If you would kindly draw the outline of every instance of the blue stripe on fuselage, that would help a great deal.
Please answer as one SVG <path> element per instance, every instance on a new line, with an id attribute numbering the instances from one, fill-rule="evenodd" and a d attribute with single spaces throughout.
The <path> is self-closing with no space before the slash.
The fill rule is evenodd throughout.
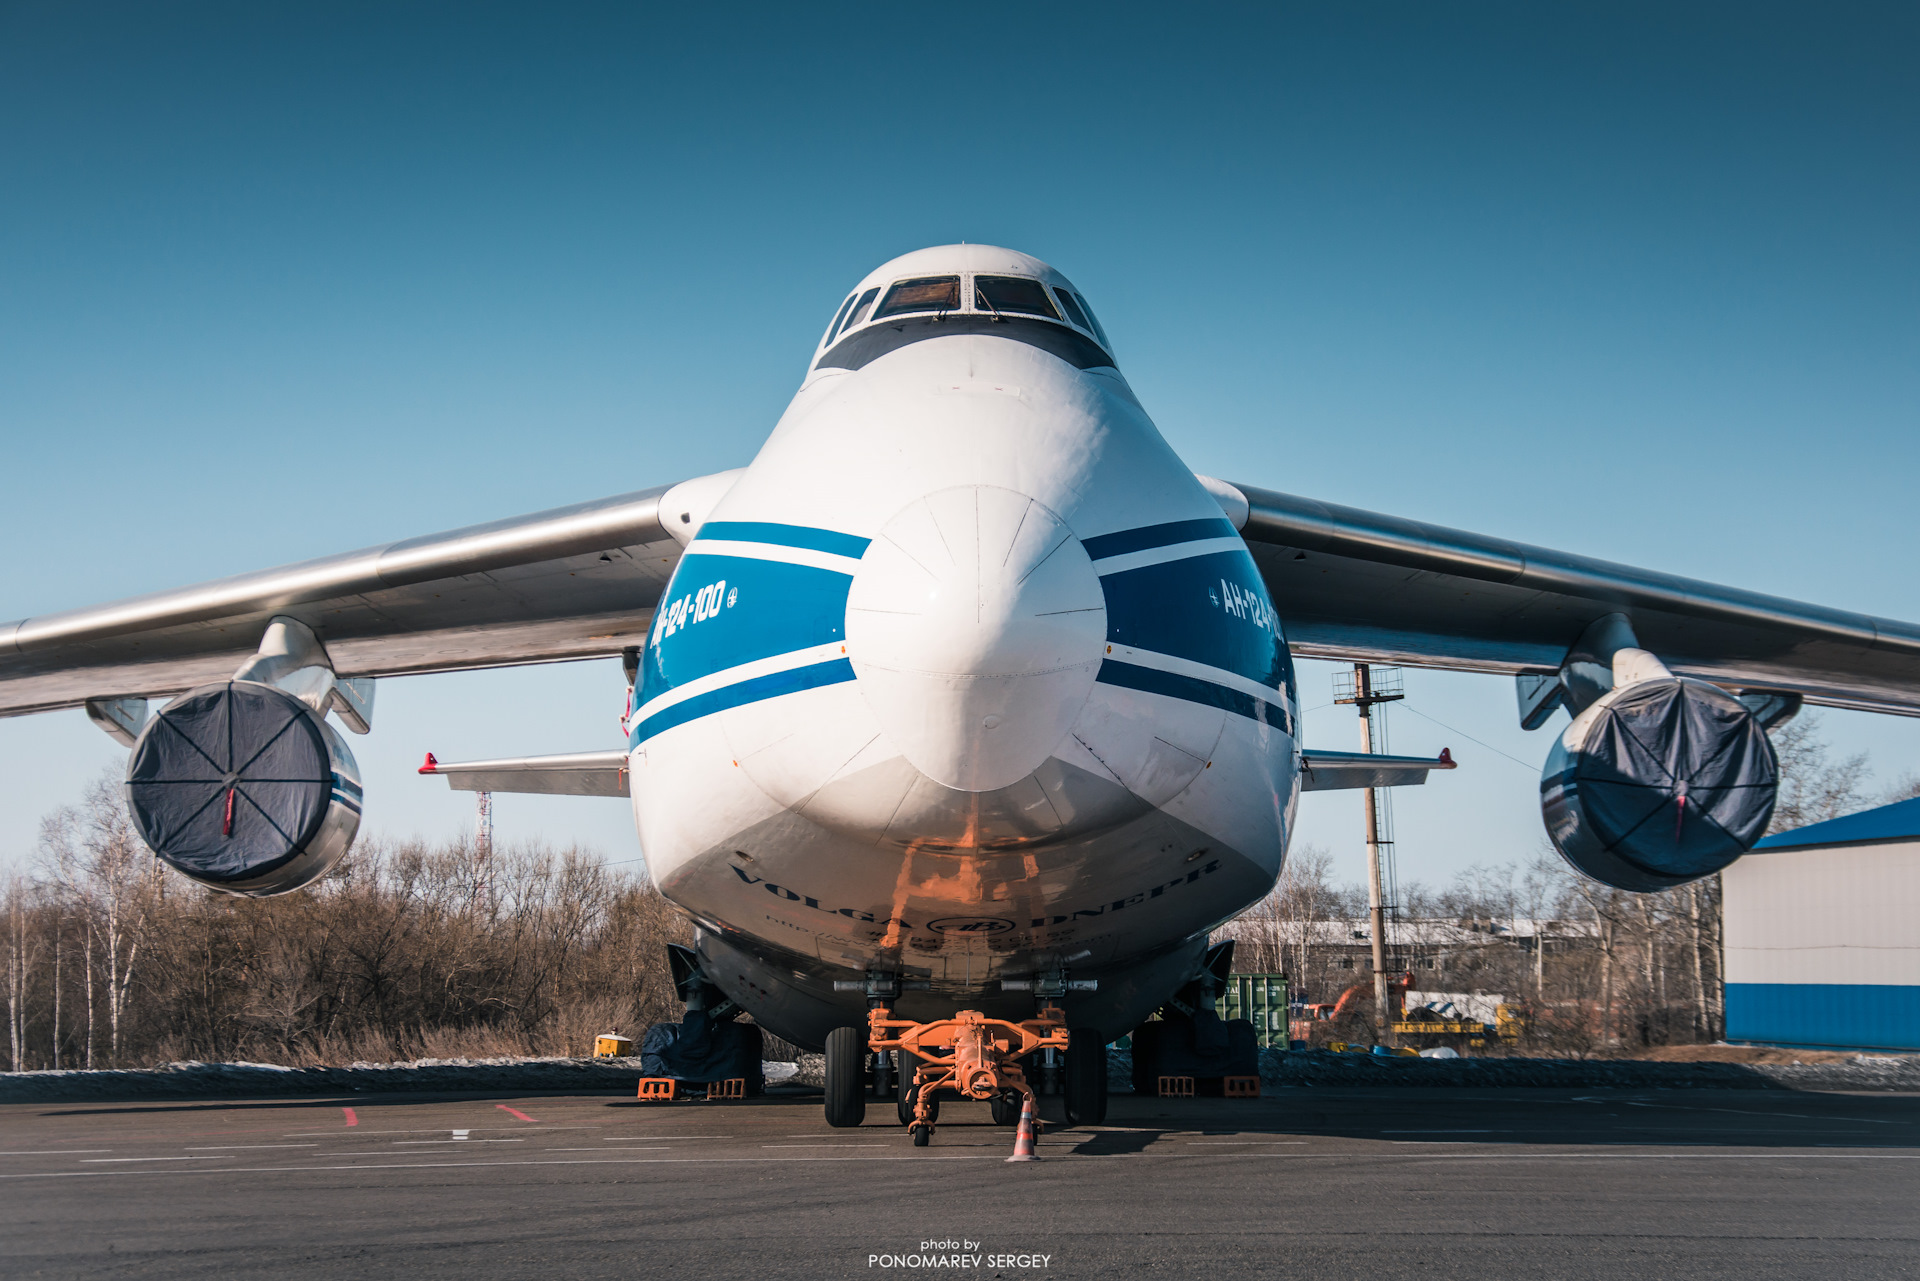
<path id="1" fill-rule="evenodd" d="M 1230 672 L 1273 690 L 1286 692 L 1290 702 L 1295 680 L 1290 654 L 1263 582 L 1250 555 L 1244 550 L 1210 552 L 1103 576 L 1110 643 L 1181 658 Z"/>
<path id="2" fill-rule="evenodd" d="M 1287 709 L 1240 690 L 1192 677 L 1107 659 L 1103 661 L 1096 679 L 1105 684 L 1143 691 L 1219 708 L 1264 723 L 1290 735 L 1294 732 Z"/>
<path id="3" fill-rule="evenodd" d="M 754 661 L 844 639 L 845 610 L 851 577 L 834 571 L 762 559 L 693 553 L 682 556 L 657 613 L 644 660 L 636 705 L 640 707 L 686 683 Z"/>
<path id="4" fill-rule="evenodd" d="M 1189 556 L 1102 576 L 1111 644 L 1177 657 L 1234 674 L 1280 693 L 1284 708 L 1228 685 L 1109 659 L 1098 674 L 1102 682 L 1213 706 L 1292 732 L 1290 708 L 1298 706 L 1291 658 L 1263 583 L 1249 553 L 1239 550 Z M 682 557 L 656 615 L 636 701 L 639 706 L 694 680 L 741 665 L 842 639 L 850 577 L 844 573 L 783 562 L 691 552 Z M 634 725 L 634 744 L 666 729 L 728 708 L 855 678 L 849 661 L 837 660 L 752 678 L 689 698 Z M 854 557 L 863 555 L 869 541 L 834 531 L 761 522 L 707 522 L 698 533 L 701 539 L 761 542 Z M 1224 518 L 1171 522 L 1100 536 L 1083 544 L 1097 560 L 1142 550 L 1235 535 Z"/>
<path id="5" fill-rule="evenodd" d="M 812 550 L 858 559 L 864 555 L 871 540 L 831 530 L 767 522 L 709 521 L 701 526 L 697 534 L 698 539 L 750 542 Z"/>
<path id="6" fill-rule="evenodd" d="M 635 727 L 631 740 L 635 746 L 668 729 L 711 714 L 785 694 L 853 680 L 855 675 L 849 660 L 843 658 L 756 677 L 688 698 L 647 718 Z"/>

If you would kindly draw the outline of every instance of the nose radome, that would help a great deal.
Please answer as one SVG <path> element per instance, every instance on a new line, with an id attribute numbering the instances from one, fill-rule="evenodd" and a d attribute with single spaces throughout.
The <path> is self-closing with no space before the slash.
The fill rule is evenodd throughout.
<path id="1" fill-rule="evenodd" d="M 944 490 L 915 501 L 893 517 L 868 548 L 850 590 L 846 627 L 848 652 L 863 694 L 887 734 L 917 770 L 947 787 L 978 792 L 1009 786 L 1038 769 L 1064 738 L 1090 693 L 1103 653 L 1106 623 L 1103 591 L 1087 553 L 1058 515 L 1028 496 L 990 485 Z"/>

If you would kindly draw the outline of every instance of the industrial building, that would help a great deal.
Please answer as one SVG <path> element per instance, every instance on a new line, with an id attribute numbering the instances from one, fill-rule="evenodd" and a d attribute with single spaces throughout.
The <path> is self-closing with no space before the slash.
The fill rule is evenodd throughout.
<path id="1" fill-rule="evenodd" d="M 1920 901 L 1920 799 L 1912 799 L 1774 835 L 1723 872 L 1726 1036 L 1730 1041 L 1840 1048 L 1920 1049 L 1920 925 L 1913 906 Z"/>

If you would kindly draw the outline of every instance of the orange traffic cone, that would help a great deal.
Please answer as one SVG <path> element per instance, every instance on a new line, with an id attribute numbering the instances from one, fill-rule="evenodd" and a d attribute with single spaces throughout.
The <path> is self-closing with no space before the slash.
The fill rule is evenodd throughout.
<path id="1" fill-rule="evenodd" d="M 1014 1154 L 1006 1159 L 1006 1163 L 1037 1161 L 1041 1159 L 1035 1154 L 1034 1145 L 1035 1119 L 1032 1093 L 1024 1095 L 1022 1110 L 1016 1134 L 1016 1142 Z"/>

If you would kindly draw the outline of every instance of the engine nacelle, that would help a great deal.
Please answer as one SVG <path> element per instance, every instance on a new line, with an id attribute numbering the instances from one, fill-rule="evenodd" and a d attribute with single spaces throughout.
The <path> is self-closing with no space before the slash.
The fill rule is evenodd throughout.
<path id="1" fill-rule="evenodd" d="M 1663 673 L 1658 677 L 1615 687 L 1585 707 L 1555 743 L 1542 773 L 1542 803 L 1547 829 L 1557 849 L 1575 869 L 1616 888 L 1640 892 L 1665 890 L 1717 872 L 1745 853 L 1764 833 L 1773 812 L 1778 782 L 1778 761 L 1762 726 L 1738 699 L 1716 686 Z"/>
<path id="2" fill-rule="evenodd" d="M 196 882 L 236 895 L 265 896 L 297 889 L 323 876 L 350 848 L 360 823 L 362 787 L 357 764 L 342 737 L 307 703 L 280 688 L 252 681 L 235 680 L 196 688 L 167 705 L 144 727 L 131 754 L 126 785 L 129 810 L 140 835 L 159 857 Z"/>

